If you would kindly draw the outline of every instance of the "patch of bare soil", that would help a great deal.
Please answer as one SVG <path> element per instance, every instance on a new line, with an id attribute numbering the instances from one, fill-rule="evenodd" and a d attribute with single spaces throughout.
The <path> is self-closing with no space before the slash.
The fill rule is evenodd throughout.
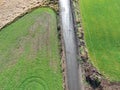
<path id="1" fill-rule="evenodd" d="M 119 83 L 115 82 L 111 82 L 104 77 L 92 64 L 90 61 L 88 54 L 88 49 L 87 51 L 86 44 L 84 38 L 84 31 L 82 27 L 82 22 L 80 10 L 79 4 L 79 0 L 74 0 L 74 6 L 75 10 L 76 22 L 77 29 L 76 34 L 77 32 L 78 42 L 79 53 L 81 68 L 82 66 L 83 80 L 85 81 L 84 85 L 85 83 L 85 90 L 120 90 L 120 83 L 118 82 Z"/>
<path id="2" fill-rule="evenodd" d="M 10 23 L 16 19 L 17 18 L 21 16 L 30 11 L 31 11 L 31 9 L 41 6 L 51 6 L 53 8 L 57 9 L 57 7 L 55 3 L 57 3 L 57 0 L 56 1 L 50 0 L 0 0 L 0 29 L 4 27 L 6 25 Z"/>
<path id="3" fill-rule="evenodd" d="M 3 0 L 0 0 L 0 6 L 1 4 Z"/>
<path id="4" fill-rule="evenodd" d="M 0 4 L 0 28 L 1 28 L 8 23 L 14 20 L 14 19 L 22 14 L 27 12 L 27 10 L 32 8 L 35 7 L 42 5 L 45 0 L 2 0 L 2 2 Z"/>

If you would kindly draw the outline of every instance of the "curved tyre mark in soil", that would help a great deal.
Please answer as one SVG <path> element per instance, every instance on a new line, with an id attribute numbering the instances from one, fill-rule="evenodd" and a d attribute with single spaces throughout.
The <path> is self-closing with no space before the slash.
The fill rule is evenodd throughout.
<path id="1" fill-rule="evenodd" d="M 28 90 L 34 88 L 39 88 L 41 90 L 49 90 L 45 81 L 45 80 L 42 79 L 42 78 L 34 76 L 27 78 L 20 84 L 19 89 L 24 90 Z"/>

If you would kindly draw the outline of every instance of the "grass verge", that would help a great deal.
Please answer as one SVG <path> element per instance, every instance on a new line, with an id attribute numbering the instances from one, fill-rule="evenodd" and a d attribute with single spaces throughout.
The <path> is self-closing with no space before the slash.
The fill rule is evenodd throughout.
<path id="1" fill-rule="evenodd" d="M 62 75 L 60 66 L 60 62 L 59 47 L 57 35 L 57 26 L 56 15 L 54 11 L 48 8 L 39 8 L 24 16 L 15 22 L 8 26 L 4 28 L 0 31 L 0 89 L 3 90 L 62 90 Z"/>
<path id="2" fill-rule="evenodd" d="M 120 24 L 120 11 L 119 13 L 120 7 L 120 1 L 110 0 L 80 0 L 80 8 L 82 16 L 83 24 L 85 35 L 85 39 L 89 53 L 90 58 L 94 66 L 104 75 L 111 81 L 120 81 Z"/>

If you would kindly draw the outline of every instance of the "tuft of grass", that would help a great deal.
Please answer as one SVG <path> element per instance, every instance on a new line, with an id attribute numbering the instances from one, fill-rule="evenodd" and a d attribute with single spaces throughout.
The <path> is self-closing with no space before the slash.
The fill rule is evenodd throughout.
<path id="1" fill-rule="evenodd" d="M 85 39 L 89 53 L 90 58 L 93 64 L 102 74 L 106 76 L 106 78 L 107 78 L 112 81 L 120 81 L 120 1 L 118 0 L 117 1 L 113 0 L 80 0 L 80 8 L 82 15 L 83 24 L 85 35 Z"/>
<path id="2" fill-rule="evenodd" d="M 0 31 L 0 90 L 62 90 L 62 76 L 60 64 L 59 45 L 57 35 L 57 26 L 56 15 L 54 11 L 48 8 L 39 8 L 24 16 L 15 22 L 8 26 L 4 28 Z"/>

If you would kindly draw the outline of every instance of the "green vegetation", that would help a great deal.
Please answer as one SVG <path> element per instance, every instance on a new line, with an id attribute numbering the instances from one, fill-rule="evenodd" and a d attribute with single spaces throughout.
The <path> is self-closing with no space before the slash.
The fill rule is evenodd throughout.
<path id="1" fill-rule="evenodd" d="M 107 78 L 112 81 L 120 81 L 120 0 L 80 0 L 80 7 L 82 15 L 83 25 L 85 33 L 85 38 L 88 50 L 89 50 L 89 55 L 92 62 L 102 74 L 106 76 L 106 78 Z"/>
<path id="2" fill-rule="evenodd" d="M 8 26 L 0 31 L 0 90 L 62 90 L 62 75 L 60 65 L 59 45 L 57 35 L 56 15 L 54 11 L 48 8 L 39 8 L 21 18 L 17 21 Z"/>

